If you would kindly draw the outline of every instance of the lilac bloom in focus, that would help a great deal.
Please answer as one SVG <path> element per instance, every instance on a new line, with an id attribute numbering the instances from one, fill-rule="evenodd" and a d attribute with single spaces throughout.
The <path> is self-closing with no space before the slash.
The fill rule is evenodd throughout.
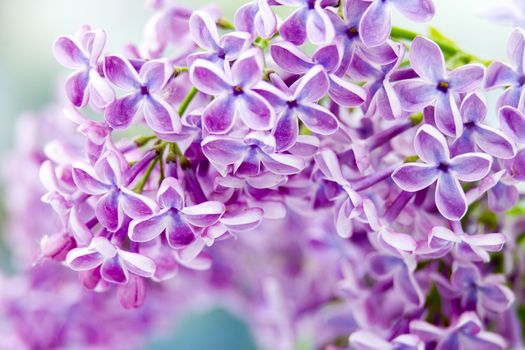
<path id="1" fill-rule="evenodd" d="M 277 19 L 271 8 L 268 0 L 256 0 L 247 3 L 238 9 L 235 14 L 235 27 L 239 30 L 249 33 L 254 37 L 257 34 L 263 38 L 267 39 L 274 35 L 277 29 Z"/>
<path id="2" fill-rule="evenodd" d="M 152 60 L 145 63 L 138 73 L 128 60 L 118 55 L 110 55 L 105 58 L 104 69 L 107 79 L 116 86 L 126 91 L 126 95 L 114 101 L 105 111 L 105 117 L 109 125 L 116 129 L 124 129 L 130 126 L 136 114 L 143 114 L 147 124 L 153 131 L 163 133 L 178 132 L 181 128 L 180 119 L 174 109 L 162 96 L 162 91 L 171 75 L 171 70 L 165 62 Z"/>
<path id="3" fill-rule="evenodd" d="M 328 92 L 330 83 L 327 75 L 324 69 L 321 65 L 315 65 L 289 88 L 277 75 L 272 75 L 272 81 L 276 86 L 268 84 L 259 84 L 255 90 L 266 98 L 276 110 L 277 114 L 277 121 L 273 131 L 276 141 L 276 146 L 278 151 L 284 151 L 289 149 L 296 143 L 299 132 L 299 118 L 309 130 L 315 133 L 323 135 L 329 135 L 335 133 L 339 127 L 339 123 L 336 117 L 328 110 L 317 103 Z"/>
<path id="4" fill-rule="evenodd" d="M 483 324 L 475 312 L 466 312 L 461 315 L 456 323 L 447 329 L 443 329 L 424 321 L 416 320 L 410 322 L 410 328 L 411 334 L 418 335 L 424 342 L 437 342 L 436 350 L 469 350 L 473 349 L 482 350 L 502 350 L 506 348 L 506 343 L 502 337 L 494 333 L 483 331 Z"/>
<path id="5" fill-rule="evenodd" d="M 190 18 L 189 23 L 190 31 L 193 41 L 206 51 L 198 52 L 190 55 L 187 60 L 189 67 L 196 60 L 200 58 L 215 62 L 229 62 L 238 58 L 249 45 L 250 34 L 243 32 L 231 32 L 220 38 L 217 31 L 216 25 L 210 15 L 203 11 L 195 11 Z"/>
<path id="6" fill-rule="evenodd" d="M 254 86 L 262 79 L 263 65 L 260 50 L 252 49 L 247 51 L 236 60 L 231 68 L 231 72 L 226 73 L 210 62 L 200 59 L 195 62 L 190 69 L 190 78 L 194 86 L 199 90 L 216 98 L 203 110 L 202 121 L 208 132 L 220 134 L 228 132 L 239 117 L 247 127 L 256 130 L 267 130 L 272 128 L 274 121 L 274 111 L 268 102 L 258 94 L 253 91 Z"/>
<path id="7" fill-rule="evenodd" d="M 286 42 L 271 45 L 271 54 L 274 61 L 283 69 L 288 72 L 295 74 L 304 74 L 313 67 L 318 64 L 322 66 L 328 75 L 330 86 L 328 92 L 330 98 L 342 107 L 356 107 L 362 104 L 366 98 L 366 94 L 363 88 L 340 77 L 335 74 L 340 64 L 341 58 L 341 54 L 338 49 L 337 45 L 333 44 L 319 48 L 312 56 L 312 58 L 307 57 L 304 53 L 291 44 Z"/>
<path id="8" fill-rule="evenodd" d="M 487 113 L 487 108 L 486 103 L 479 94 L 474 93 L 466 96 L 461 105 L 460 110 L 463 120 L 463 134 L 452 144 L 451 149 L 453 155 L 476 151 L 475 150 L 476 145 L 483 151 L 497 158 L 505 159 L 509 159 L 514 157 L 516 153 L 516 149 L 512 141 L 500 130 L 487 126 L 482 123 Z"/>
<path id="9" fill-rule="evenodd" d="M 415 22 L 427 22 L 431 20 L 435 12 L 434 5 L 432 0 L 363 0 L 372 3 L 365 12 L 360 22 L 359 33 L 364 43 L 369 47 L 375 47 L 385 42 L 388 38 L 390 34 L 392 26 L 391 21 L 391 7 L 395 8 L 406 17 Z"/>
<path id="10" fill-rule="evenodd" d="M 98 197 L 95 208 L 95 215 L 102 226 L 113 232 L 118 230 L 122 225 L 125 215 L 135 219 L 144 217 L 152 214 L 156 204 L 149 198 L 134 192 L 126 188 L 127 182 L 125 170 L 121 160 L 114 153 L 108 153 L 97 161 L 94 166 L 79 162 L 74 164 L 72 172 L 74 182 L 81 192 Z"/>
<path id="11" fill-rule="evenodd" d="M 449 220 L 457 221 L 465 215 L 467 208 L 467 203 L 465 195 L 459 181 L 471 182 L 481 180 L 489 173 L 493 158 L 483 153 L 467 153 L 459 155 L 451 159 L 448 146 L 444 137 L 438 130 L 429 125 L 424 125 L 417 131 L 414 142 L 414 146 L 417 154 L 424 163 L 407 163 L 398 168 L 392 175 L 394 182 L 405 191 L 412 192 L 420 191 L 437 181 L 435 196 L 436 205 L 440 213 Z"/>
<path id="12" fill-rule="evenodd" d="M 232 166 L 233 174 L 243 177 L 251 177 L 258 176 L 266 170 L 278 175 L 291 175 L 300 172 L 305 166 L 303 159 L 293 155 L 276 153 L 276 148 L 274 136 L 264 134 L 260 132 L 252 132 L 244 137 L 242 141 L 231 137 L 219 136 L 208 136 L 202 142 L 202 151 L 213 164 L 220 166 Z"/>
<path id="13" fill-rule="evenodd" d="M 510 35 L 507 46 L 507 55 L 511 65 L 498 61 L 493 62 L 488 68 L 484 85 L 484 89 L 491 89 L 505 87 L 504 93 L 500 95 L 497 106 L 500 108 L 504 106 L 510 106 L 516 108 L 520 108 L 524 107 L 524 99 L 525 91 L 524 87 L 525 81 L 525 32 L 521 29 L 515 29 Z"/>
<path id="14" fill-rule="evenodd" d="M 67 265 L 72 269 L 76 271 L 86 271 L 94 269 L 101 266 L 100 273 L 103 279 L 109 282 L 119 284 L 126 284 L 130 278 L 129 273 L 148 278 L 153 276 L 155 269 L 155 263 L 150 259 L 140 254 L 125 251 L 116 247 L 105 237 L 95 237 L 87 247 L 75 248 L 68 253 L 66 260 Z"/>
<path id="15" fill-rule="evenodd" d="M 327 14 L 326 6 L 336 6 L 338 2 L 334 0 L 275 0 L 280 4 L 297 8 L 289 17 L 284 20 L 279 29 L 280 34 L 285 40 L 297 45 L 302 45 L 307 39 L 312 43 L 316 45 L 328 44 L 334 37 L 334 28 Z"/>
<path id="16" fill-rule="evenodd" d="M 175 248 L 183 248 L 195 241 L 197 228 L 205 228 L 215 224 L 224 213 L 225 209 L 224 205 L 220 202 L 212 201 L 205 202 L 192 206 L 187 206 L 185 201 L 184 192 L 178 180 L 171 177 L 164 179 L 159 189 L 157 196 L 157 200 L 161 209 L 156 212 L 150 217 L 132 221 L 129 227 L 129 236 L 132 241 L 139 242 L 148 242 L 158 237 L 161 233 L 165 232 L 167 241 L 170 247 Z"/>
<path id="17" fill-rule="evenodd" d="M 467 64 L 448 73 L 446 69 L 444 57 L 438 45 L 426 38 L 419 36 L 413 40 L 409 54 L 411 65 L 420 78 L 401 81 L 395 85 L 395 90 L 399 96 L 402 107 L 410 112 L 417 112 L 430 105 L 434 105 L 434 119 L 439 130 L 448 136 L 456 137 L 461 135 L 463 125 L 456 101 L 458 94 L 471 92 L 477 88 L 483 80 L 484 74 L 483 66 L 476 64 Z"/>
<path id="18" fill-rule="evenodd" d="M 91 30 L 87 26 L 82 28 L 77 35 L 78 39 L 66 36 L 62 36 L 57 39 L 53 46 L 53 52 L 55 57 L 59 63 L 68 68 L 77 70 L 77 72 L 70 76 L 66 82 L 65 88 L 68 99 L 75 107 L 84 107 L 90 98 L 98 108 L 103 108 L 115 100 L 115 95 L 111 87 L 105 79 L 101 77 L 98 67 L 98 61 L 106 42 L 106 35 L 104 31 L 100 30 Z"/>

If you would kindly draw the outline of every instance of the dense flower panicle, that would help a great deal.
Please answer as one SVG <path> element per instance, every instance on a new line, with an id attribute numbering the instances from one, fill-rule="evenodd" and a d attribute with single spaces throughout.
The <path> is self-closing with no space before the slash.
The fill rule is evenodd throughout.
<path id="1" fill-rule="evenodd" d="M 26 254 L 43 265 L 52 259 L 79 273 L 82 286 L 94 290 L 105 303 L 113 291 L 124 308 L 147 308 L 146 296 L 165 300 L 164 288 L 189 293 L 195 302 L 209 298 L 232 308 L 253 325 L 258 339 L 266 348 L 289 350 L 310 342 L 313 348 L 398 349 L 521 349 L 523 344 L 517 330 L 524 303 L 522 234 L 524 230 L 522 200 L 520 187 L 525 179 L 525 103 L 523 99 L 525 32 L 517 27 L 510 36 L 508 48 L 509 63 L 484 61 L 459 49 L 451 40 L 433 30 L 428 38 L 391 25 L 391 13 L 396 10 L 411 21 L 428 22 L 436 12 L 431 0 L 255 0 L 240 7 L 232 24 L 211 7 L 194 11 L 163 1 L 152 1 L 156 14 L 147 26 L 143 44 L 128 46 L 124 54 L 104 53 L 105 32 L 84 27 L 76 37 L 59 37 L 53 48 L 59 63 L 75 71 L 66 83 L 66 114 L 81 136 L 59 133 L 31 165 L 40 167 L 46 206 L 32 202 L 29 186 L 11 210 L 17 223 L 32 208 L 44 224 L 36 229 L 22 221 L 19 228 L 29 240 L 40 241 L 40 254 Z M 485 90 L 504 88 L 495 107 L 485 100 Z M 282 5 L 292 12 L 282 20 L 273 11 Z M 52 226 L 47 218 L 52 210 L 57 214 Z M 22 151 L 23 160 L 34 155 Z"/>

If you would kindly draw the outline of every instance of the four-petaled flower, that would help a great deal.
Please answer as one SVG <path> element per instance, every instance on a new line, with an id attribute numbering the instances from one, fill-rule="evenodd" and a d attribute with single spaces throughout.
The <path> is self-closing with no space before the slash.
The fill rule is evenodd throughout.
<path id="1" fill-rule="evenodd" d="M 466 153 L 450 158 L 449 149 L 444 136 L 436 129 L 429 125 L 424 125 L 417 131 L 414 142 L 414 146 L 417 154 L 424 163 L 408 163 L 401 166 L 392 174 L 392 178 L 399 187 L 405 191 L 414 192 L 424 189 L 437 181 L 435 196 L 436 205 L 439 211 L 445 218 L 455 221 L 460 220 L 465 214 L 467 210 L 467 203 L 465 195 L 459 181 L 471 182 L 480 180 L 486 176 L 490 170 L 493 158 L 483 153 Z"/>
<path id="2" fill-rule="evenodd" d="M 427 38 L 418 36 L 412 43 L 409 55 L 411 66 L 420 77 L 401 81 L 394 86 L 403 108 L 410 112 L 421 111 L 425 106 L 435 105 L 434 116 L 436 127 L 445 135 L 456 137 L 461 135 L 463 125 L 457 104 L 455 99 L 459 94 L 473 91 L 482 83 L 484 75 L 484 67 L 478 64 L 468 64 L 447 73 L 443 53 L 437 44 Z"/>
<path id="3" fill-rule="evenodd" d="M 214 201 L 210 201 L 191 206 L 187 206 L 184 196 L 184 192 L 178 180 L 171 177 L 164 179 L 160 187 L 157 196 L 157 200 L 161 208 L 150 217 L 132 221 L 129 227 L 129 236 L 132 241 L 139 242 L 149 242 L 165 231 L 167 241 L 170 247 L 175 248 L 183 248 L 195 241 L 197 232 L 216 223 L 224 213 L 225 208 L 222 203 Z"/>

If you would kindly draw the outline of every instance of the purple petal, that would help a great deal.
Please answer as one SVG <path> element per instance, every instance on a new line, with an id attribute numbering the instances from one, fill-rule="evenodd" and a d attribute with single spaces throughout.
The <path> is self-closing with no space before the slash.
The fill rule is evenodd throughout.
<path id="1" fill-rule="evenodd" d="M 485 71 L 483 65 L 473 64 L 469 64 L 455 69 L 451 73 L 450 71 L 448 82 L 450 86 L 450 90 L 459 93 L 466 93 L 472 91 L 478 87 L 482 83 L 484 76 Z"/>
<path id="2" fill-rule="evenodd" d="M 421 306 L 424 299 L 423 294 L 413 275 L 405 268 L 397 272 L 394 276 L 394 288 L 409 302 L 415 305 Z"/>
<path id="3" fill-rule="evenodd" d="M 187 221 L 191 224 L 198 227 L 207 227 L 212 225 L 218 221 L 225 211 L 225 207 L 222 203 L 214 201 L 209 201 L 207 202 L 201 203 L 193 206 L 189 206 L 182 209 L 181 211 L 184 215 Z"/>
<path id="4" fill-rule="evenodd" d="M 298 100 L 310 102 L 316 102 L 323 97 L 324 97 L 329 87 L 329 82 L 328 77 L 321 65 L 316 65 L 311 69 L 298 81 L 292 87 L 295 88 L 294 94 L 294 98 Z"/>
<path id="5" fill-rule="evenodd" d="M 287 72 L 295 74 L 302 74 L 308 71 L 313 65 L 310 59 L 301 51 L 297 47 L 292 44 L 288 42 L 282 42 L 271 45 L 270 51 L 272 58 L 278 66 Z"/>
<path id="6" fill-rule="evenodd" d="M 494 283 L 490 283 L 483 286 L 479 289 L 482 295 L 481 302 L 484 308 L 488 309 L 487 310 L 499 313 L 503 312 L 508 309 L 514 300 L 514 295 L 512 291 L 506 286 L 500 285 Z"/>
<path id="7" fill-rule="evenodd" d="M 299 127 L 297 118 L 296 114 L 292 109 L 286 108 L 280 115 L 275 127 L 273 134 L 275 138 L 276 146 L 276 150 L 280 152 L 287 150 L 294 145 L 297 139 L 299 132 Z"/>
<path id="8" fill-rule="evenodd" d="M 110 186 L 100 181 L 97 177 L 93 168 L 86 164 L 82 163 L 75 163 L 72 169 L 72 173 L 73 179 L 76 185 L 82 192 L 94 195 L 104 194 L 109 190 Z"/>
<path id="9" fill-rule="evenodd" d="M 411 66 L 421 78 L 430 83 L 436 83 L 441 80 L 443 80 L 446 76 L 445 62 L 443 54 L 439 46 L 432 41 L 422 36 L 418 36 L 413 40 L 409 54 Z"/>
<path id="10" fill-rule="evenodd" d="M 460 136 L 463 130 L 463 126 L 462 119 L 460 113 L 453 96 L 448 93 L 439 93 L 438 98 L 436 102 L 434 114 L 434 118 L 437 126 L 439 130 L 448 136 L 455 137 Z"/>
<path id="11" fill-rule="evenodd" d="M 506 242 L 506 235 L 499 233 L 485 233 L 487 234 L 470 235 L 463 237 L 463 240 L 470 245 L 492 252 L 501 251 L 503 247 Z"/>
<path id="12" fill-rule="evenodd" d="M 300 171 L 304 169 L 305 165 L 304 161 L 300 158 L 292 155 L 284 154 L 271 154 L 266 157 L 262 158 L 262 161 L 266 169 L 267 169 L 273 173 L 280 175 L 290 175 L 299 173 Z"/>
<path id="13" fill-rule="evenodd" d="M 359 331 L 352 333 L 349 338 L 349 343 L 352 349 L 361 350 L 388 350 L 392 349 L 392 345 L 372 332 L 364 330 L 359 330 Z"/>
<path id="14" fill-rule="evenodd" d="M 427 22 L 431 20 L 435 13 L 434 5 L 432 0 L 392 0 L 392 3 L 396 8 L 399 11 L 408 18 L 413 21 L 418 22 Z"/>
<path id="15" fill-rule="evenodd" d="M 281 25 L 279 30 L 280 34 L 285 40 L 290 42 L 295 45 L 302 45 L 305 41 L 307 36 L 306 31 L 306 26 L 308 11 L 306 8 L 300 8 L 291 14 Z"/>
<path id="16" fill-rule="evenodd" d="M 118 191 L 112 190 L 106 194 L 101 197 L 97 203 L 95 210 L 95 214 L 101 225 L 108 229 L 109 231 L 113 232 L 119 229 L 122 223 L 123 217 L 122 213 L 119 207 L 119 195 Z"/>
<path id="17" fill-rule="evenodd" d="M 142 219 L 149 216 L 153 214 L 153 210 L 156 206 L 155 202 L 149 198 L 145 196 L 136 193 L 132 191 L 125 188 L 121 188 L 120 204 L 124 212 L 128 216 L 133 219 Z"/>
<path id="18" fill-rule="evenodd" d="M 485 152 L 497 158 L 506 159 L 511 159 L 515 156 L 517 151 L 515 146 L 506 136 L 502 131 L 483 125 L 478 124 L 475 129 L 476 133 L 475 134 L 476 144 Z"/>
<path id="19" fill-rule="evenodd" d="M 477 93 L 472 93 L 465 98 L 461 104 L 460 111 L 464 121 L 467 123 L 470 122 L 477 123 L 485 119 L 487 112 L 487 107 L 485 99 Z"/>
<path id="20" fill-rule="evenodd" d="M 427 124 L 419 128 L 414 139 L 414 147 L 416 152 L 421 159 L 427 163 L 436 164 L 443 162 L 448 162 L 449 158 L 450 158 L 448 146 L 445 138 L 437 129 Z"/>
<path id="21" fill-rule="evenodd" d="M 110 55 L 106 57 L 104 63 L 104 72 L 105 76 L 110 82 L 118 87 L 127 91 L 135 90 L 139 89 L 141 85 L 141 81 L 139 76 L 137 72 L 133 67 L 129 61 L 125 58 L 118 55 Z"/>
<path id="22" fill-rule="evenodd" d="M 486 89 L 490 89 L 510 85 L 516 82 L 517 80 L 516 74 L 512 68 L 505 64 L 498 61 L 494 61 L 487 69 L 487 71 L 484 86 Z"/>
<path id="23" fill-rule="evenodd" d="M 476 284 L 481 280 L 481 276 L 480 272 L 476 266 L 472 264 L 462 264 L 454 263 L 453 267 L 453 271 L 451 276 L 451 280 L 452 286 L 458 290 L 466 289 Z"/>
<path id="24" fill-rule="evenodd" d="M 339 51 L 339 46 L 335 44 L 331 44 L 320 48 L 313 53 L 312 60 L 317 64 L 322 65 L 327 72 L 332 72 L 337 69 L 340 63 L 341 58 L 341 54 Z"/>
<path id="25" fill-rule="evenodd" d="M 72 270 L 77 271 L 84 271 L 93 269 L 103 263 L 104 257 L 99 253 L 89 247 L 84 247 L 82 248 L 75 248 L 68 252 L 66 259 L 66 263 Z"/>
<path id="26" fill-rule="evenodd" d="M 84 67 L 88 65 L 88 60 L 85 54 L 82 50 L 74 40 L 65 36 L 57 38 L 53 45 L 53 53 L 56 59 L 59 63 L 67 68 L 74 69 L 79 69 Z"/>
<path id="27" fill-rule="evenodd" d="M 316 3 L 314 10 L 309 11 L 308 14 L 306 24 L 306 31 L 308 39 L 315 45 L 320 45 L 330 43 L 333 39 L 335 35 L 335 31 L 330 19 L 323 9 Z"/>
<path id="28" fill-rule="evenodd" d="M 239 102 L 238 112 L 245 125 L 254 130 L 269 130 L 274 126 L 275 120 L 275 114 L 273 109 L 267 101 L 261 96 L 253 92 L 245 91 L 240 98 L 240 104 Z"/>
<path id="29" fill-rule="evenodd" d="M 165 62 L 161 61 L 152 60 L 147 62 L 140 68 L 140 74 L 141 80 L 145 85 L 148 89 L 149 93 L 159 92 L 166 84 L 172 73 L 169 66 Z"/>
<path id="30" fill-rule="evenodd" d="M 219 39 L 217 30 L 215 22 L 212 19 L 209 14 L 203 11 L 194 11 L 189 20 L 189 28 L 193 41 L 200 47 L 209 50 L 215 50 L 219 47 L 218 43 Z"/>
<path id="31" fill-rule="evenodd" d="M 125 285 L 120 285 L 117 290 L 117 294 L 119 301 L 123 308 L 128 309 L 134 309 L 142 306 L 146 298 L 147 290 L 146 283 L 143 278 L 138 277 L 131 275 L 129 282 Z"/>
<path id="32" fill-rule="evenodd" d="M 511 185 L 506 185 L 500 182 L 499 181 L 488 193 L 488 205 L 491 210 L 500 213 L 508 210 L 512 208 L 518 202 L 519 198 L 519 191 L 515 186 Z"/>
<path id="33" fill-rule="evenodd" d="M 153 276 L 155 272 L 155 264 L 153 260 L 147 257 L 140 254 L 119 250 L 118 254 L 124 266 L 131 272 L 139 276 L 149 278 Z"/>
<path id="34" fill-rule="evenodd" d="M 492 163 L 492 159 L 490 156 L 483 153 L 466 153 L 452 158 L 449 164 L 449 168 L 459 180 L 470 182 L 480 180 L 486 176 L 490 170 Z"/>
<path id="35" fill-rule="evenodd" d="M 227 133 L 233 126 L 236 107 L 236 101 L 234 97 L 227 95 L 215 99 L 207 106 L 202 115 L 203 123 L 208 131 L 211 133 L 216 133 L 220 134 Z"/>
<path id="36" fill-rule="evenodd" d="M 157 196 L 158 201 L 162 208 L 173 208 L 180 209 L 184 206 L 185 202 L 184 197 L 184 191 L 179 181 L 175 178 L 171 177 L 166 177 L 162 182 L 159 188 Z"/>
<path id="37" fill-rule="evenodd" d="M 258 0 L 259 10 L 255 16 L 255 28 L 259 34 L 261 36 L 266 39 L 270 38 L 277 30 L 277 19 L 270 6 L 269 5 L 267 0 Z"/>
<path id="38" fill-rule="evenodd" d="M 206 60 L 197 59 L 190 68 L 190 79 L 192 83 L 198 90 L 210 95 L 219 95 L 223 93 L 231 91 L 231 87 L 227 81 L 223 71 L 216 65 Z"/>
<path id="39" fill-rule="evenodd" d="M 161 133 L 179 133 L 182 127 L 179 117 L 173 107 L 161 98 L 151 96 L 144 101 L 144 116 L 147 124 L 153 131 Z"/>
<path id="40" fill-rule="evenodd" d="M 102 265 L 101 270 L 101 276 L 107 281 L 112 283 L 121 284 L 126 284 L 128 280 L 128 271 L 123 267 L 118 255 L 116 255 L 112 258 L 106 259 Z"/>
<path id="41" fill-rule="evenodd" d="M 67 97 L 70 102 L 76 107 L 83 107 L 87 102 L 87 91 L 88 85 L 90 80 L 88 71 L 82 71 L 75 73 L 68 78 L 65 84 L 65 88 Z"/>
<path id="42" fill-rule="evenodd" d="M 520 29 L 516 28 L 511 34 L 508 41 L 507 48 L 507 53 L 510 61 L 516 69 L 517 72 L 522 73 L 524 72 L 524 63 L 525 56 L 524 58 L 525 46 L 525 36 L 524 32 Z"/>
<path id="43" fill-rule="evenodd" d="M 410 235 L 403 233 L 394 232 L 393 230 L 389 229 L 384 229 L 380 231 L 380 237 L 385 243 L 394 248 L 403 251 L 408 252 L 412 252 L 416 249 L 417 245 L 415 240 Z"/>
<path id="44" fill-rule="evenodd" d="M 336 117 L 329 111 L 323 107 L 317 104 L 311 103 L 304 103 L 298 108 L 297 112 L 302 122 L 312 131 L 319 134 L 324 135 L 329 135 L 335 133 L 339 127 L 339 123 Z"/>
<path id="45" fill-rule="evenodd" d="M 522 112 L 515 108 L 509 106 L 505 106 L 499 110 L 499 117 L 501 128 L 505 134 L 509 135 L 513 139 L 519 142 L 525 142 L 525 117 Z"/>
<path id="46" fill-rule="evenodd" d="M 425 107 L 430 105 L 436 98 L 439 92 L 436 88 L 434 84 L 430 84 L 420 79 L 410 79 L 395 84 L 394 89 L 403 108 L 408 111 L 411 112 L 419 111 Z"/>
<path id="47" fill-rule="evenodd" d="M 366 94 L 365 90 L 361 87 L 357 85 L 350 82 L 344 80 L 334 75 L 330 75 L 330 87 L 328 93 L 331 98 L 338 104 L 343 107 L 356 107 L 364 103 L 366 99 Z"/>
<path id="48" fill-rule="evenodd" d="M 223 224 L 233 231 L 238 231 L 240 232 L 249 231 L 253 229 L 259 225 L 262 219 L 264 213 L 262 209 L 258 208 L 248 208 L 239 213 L 232 214 L 227 212 L 220 220 L 222 224 Z"/>
<path id="49" fill-rule="evenodd" d="M 467 208 L 466 198 L 459 182 L 456 178 L 449 173 L 442 172 L 438 178 L 435 197 L 436 205 L 440 213 L 449 220 L 456 221 L 460 220 L 465 215 Z"/>
<path id="50" fill-rule="evenodd" d="M 240 86 L 244 88 L 248 88 L 252 87 L 261 80 L 263 68 L 263 64 L 261 55 L 258 49 L 253 48 L 247 51 L 240 56 L 235 62 L 231 68 L 231 71 L 234 84 Z"/>
<path id="51" fill-rule="evenodd" d="M 236 59 L 246 50 L 250 43 L 249 41 L 250 37 L 249 33 L 241 32 L 232 32 L 234 33 L 229 33 L 223 36 L 220 41 L 220 45 L 222 46 L 225 53 L 225 59 L 229 61 Z"/>
<path id="52" fill-rule="evenodd" d="M 112 128 L 117 129 L 124 129 L 128 127 L 132 122 L 133 118 L 136 114 L 143 103 L 143 96 L 138 93 L 132 93 L 116 100 L 106 108 L 105 113 L 105 118 L 108 123 Z"/>
<path id="53" fill-rule="evenodd" d="M 185 247 L 189 245 L 195 241 L 195 235 L 193 231 L 189 225 L 185 222 L 182 216 L 178 213 L 171 215 L 171 220 L 169 221 L 166 233 L 169 246 L 176 249 Z"/>
<path id="54" fill-rule="evenodd" d="M 417 163 L 408 163 L 410 164 L 405 164 L 400 167 L 392 174 L 392 178 L 397 185 L 403 190 L 411 192 L 415 192 L 426 188 L 436 181 L 439 173 L 438 169 L 432 165 Z"/>
<path id="55" fill-rule="evenodd" d="M 244 152 L 246 149 L 246 145 L 240 141 L 230 138 L 212 136 L 208 136 L 201 142 L 202 150 L 205 156 L 213 163 L 223 166 L 236 163 L 242 160 L 244 156 Z"/>
<path id="56" fill-rule="evenodd" d="M 374 47 L 383 43 L 388 39 L 391 29 L 391 13 L 388 5 L 383 1 L 374 1 L 370 7 L 366 10 L 361 19 L 359 27 L 359 34 L 364 44 L 368 47 Z"/>
<path id="57" fill-rule="evenodd" d="M 105 108 L 115 100 L 115 94 L 109 83 L 103 78 L 94 70 L 90 70 L 89 76 L 90 82 L 89 89 L 90 99 L 97 107 L 101 108 Z"/>
<path id="58" fill-rule="evenodd" d="M 135 220 L 130 223 L 129 230 L 128 234 L 130 239 L 135 242 L 147 242 L 152 240 L 161 234 L 167 227 L 167 220 L 164 214 L 160 213 L 142 221 L 135 221 Z"/>
<path id="59" fill-rule="evenodd" d="M 248 2 L 237 9 L 234 16 L 235 29 L 252 34 L 254 33 L 254 22 L 256 14 L 259 10 L 256 2 Z"/>
<path id="60" fill-rule="evenodd" d="M 375 278 L 382 279 L 386 277 L 391 277 L 398 268 L 403 268 L 403 261 L 398 257 L 391 255 L 384 254 L 378 253 L 372 253 L 367 256 L 366 263 L 368 269 L 371 274 Z"/>

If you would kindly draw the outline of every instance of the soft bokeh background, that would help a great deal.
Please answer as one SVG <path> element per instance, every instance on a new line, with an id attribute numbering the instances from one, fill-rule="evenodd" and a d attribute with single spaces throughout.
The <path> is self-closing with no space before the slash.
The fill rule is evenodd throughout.
<path id="1" fill-rule="evenodd" d="M 81 24 L 89 24 L 93 27 L 106 29 L 108 36 L 107 52 L 119 51 L 126 43 L 141 41 L 143 24 L 152 13 L 144 7 L 144 0 L 0 0 L 0 150 L 6 149 L 12 142 L 13 124 L 17 116 L 24 111 L 44 107 L 57 93 L 57 80 L 69 73 L 55 62 L 50 49 L 54 38 L 61 34 L 74 33 Z M 443 33 L 456 41 L 463 49 L 486 59 L 505 58 L 507 37 L 511 29 L 497 26 L 477 17 L 475 13 L 488 4 L 501 0 L 435 0 L 437 13 L 431 24 Z M 167 338 L 153 340 L 150 349 L 196 350 L 205 349 L 251 350 L 255 349 L 248 330 L 243 323 L 221 310 L 213 310 L 207 313 L 191 315 Z M 243 0 L 216 0 L 215 4 L 224 10 L 224 14 L 230 18 Z M 395 24 L 424 32 L 426 25 L 406 25 L 401 17 L 395 16 Z M 180 4 L 197 7 L 207 4 L 206 0 L 180 0 Z"/>

